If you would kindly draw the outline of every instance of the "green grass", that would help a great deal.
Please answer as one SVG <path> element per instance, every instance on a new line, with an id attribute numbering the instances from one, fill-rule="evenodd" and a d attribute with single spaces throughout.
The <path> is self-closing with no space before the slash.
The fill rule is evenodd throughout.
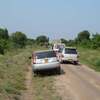
<path id="1" fill-rule="evenodd" d="M 36 46 L 34 47 L 28 47 L 23 49 L 19 49 L 14 51 L 14 50 L 8 52 L 4 55 L 0 55 L 0 100 L 20 100 L 20 97 L 23 90 L 26 90 L 25 83 L 24 84 L 25 80 L 25 73 L 28 71 L 27 66 L 31 65 L 30 64 L 29 56 L 30 57 L 32 53 L 32 51 L 41 50 L 46 49 L 42 47 L 38 47 Z M 54 86 L 54 77 L 52 76 L 47 76 L 43 77 L 33 77 L 33 82 L 34 100 L 59 100 L 59 97 L 56 95 L 55 90 L 53 86 Z"/>
<path id="2" fill-rule="evenodd" d="M 99 50 L 86 49 L 87 48 L 83 49 L 85 48 L 80 48 L 78 49 L 80 56 L 80 62 L 84 64 L 88 64 L 87 65 L 95 70 L 100 72 L 100 50 L 98 49 Z"/>
<path id="3" fill-rule="evenodd" d="M 55 86 L 54 88 L 54 83 L 55 79 L 54 81 L 54 76 L 43 76 L 45 77 L 41 76 L 36 76 L 38 77 L 33 77 L 33 85 L 34 87 L 33 88 L 35 92 L 34 93 L 34 100 L 61 100 L 61 99 L 56 93 Z"/>
<path id="4" fill-rule="evenodd" d="M 8 52 L 8 53 L 4 55 L 0 55 L 0 100 L 4 100 L 8 99 L 12 100 L 17 97 L 17 98 L 20 97 L 21 93 L 21 90 L 27 89 L 25 87 L 24 80 L 25 82 L 25 72 L 27 71 L 27 67 L 29 63 L 29 61 L 28 57 L 29 57 L 31 53 L 31 49 L 27 48 L 23 49 L 17 50 L 13 52 Z"/>
<path id="5" fill-rule="evenodd" d="M 54 76 L 49 75 L 51 76 L 47 75 L 43 76 L 39 75 L 41 76 L 39 76 L 34 77 L 33 75 L 33 87 L 34 95 L 33 96 L 34 100 L 61 100 L 61 99 L 56 93 L 55 86 L 54 88 L 54 83 L 55 79 Z M 35 48 L 34 51 L 38 50 L 42 50 L 45 48 L 37 47 L 39 48 Z"/>

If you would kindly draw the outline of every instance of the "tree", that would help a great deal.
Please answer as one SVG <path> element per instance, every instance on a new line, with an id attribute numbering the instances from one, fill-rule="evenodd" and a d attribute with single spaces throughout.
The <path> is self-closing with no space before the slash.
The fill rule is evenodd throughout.
<path id="1" fill-rule="evenodd" d="M 97 33 L 93 35 L 92 42 L 92 48 L 97 49 L 95 48 L 100 48 L 100 34 L 98 33 Z"/>
<path id="2" fill-rule="evenodd" d="M 0 28 L 0 39 L 7 39 L 5 40 L 9 39 L 8 31 L 9 30 Z"/>
<path id="3" fill-rule="evenodd" d="M 61 43 L 67 44 L 68 41 L 66 39 L 62 38 L 61 41 Z"/>
<path id="4" fill-rule="evenodd" d="M 37 45 L 38 44 L 42 46 L 48 46 L 49 42 L 49 38 L 43 35 L 39 36 L 36 38 Z"/>
<path id="5" fill-rule="evenodd" d="M 15 47 L 22 47 L 20 48 L 25 47 L 27 39 L 26 35 L 24 33 L 20 32 L 16 31 L 18 32 L 16 32 L 11 35 L 11 39 L 13 43 L 14 42 Z"/>
<path id="6" fill-rule="evenodd" d="M 9 30 L 5 29 L 0 28 L 0 54 L 4 54 L 5 49 L 9 48 L 8 47 L 8 40 L 9 38 L 8 31 Z"/>
<path id="7" fill-rule="evenodd" d="M 33 39 L 29 39 L 28 37 L 27 41 L 27 45 L 34 45 L 35 44 L 35 40 Z"/>
<path id="8" fill-rule="evenodd" d="M 8 44 L 7 40 L 1 39 L 0 40 L 0 54 L 4 54 L 4 51 L 8 48 Z"/>
<path id="9" fill-rule="evenodd" d="M 78 34 L 77 40 L 80 42 L 87 40 L 90 40 L 90 33 L 86 30 L 81 32 Z"/>
<path id="10" fill-rule="evenodd" d="M 61 43 L 63 43 L 67 46 L 75 46 L 76 45 L 75 40 L 67 40 L 62 38 L 61 41 Z"/>

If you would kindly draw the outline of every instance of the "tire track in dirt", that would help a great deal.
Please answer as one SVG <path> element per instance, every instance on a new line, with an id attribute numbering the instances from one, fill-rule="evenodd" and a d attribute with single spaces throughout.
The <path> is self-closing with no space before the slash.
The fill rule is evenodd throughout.
<path id="1" fill-rule="evenodd" d="M 55 77 L 56 81 L 55 82 L 56 89 L 58 94 L 62 97 L 62 100 L 100 100 L 100 83 L 99 85 L 100 81 L 99 82 L 100 78 L 100 75 L 97 73 L 86 67 L 85 65 L 83 66 L 78 65 L 78 66 L 67 64 L 68 65 L 63 65 L 61 66 L 63 71 L 66 72 L 60 76 Z"/>
<path id="2" fill-rule="evenodd" d="M 62 74 L 60 76 L 56 76 L 55 79 L 55 85 L 56 91 L 62 99 L 60 100 L 77 100 L 76 97 L 70 87 L 70 80 L 68 79 L 69 75 L 66 76 L 66 72 L 63 70 L 66 70 L 62 68 Z M 62 67 L 62 66 L 61 65 L 61 67 Z"/>
<path id="3" fill-rule="evenodd" d="M 23 94 L 22 92 L 21 100 L 33 100 L 33 88 L 32 75 L 32 67 L 30 66 L 28 66 L 28 70 L 26 74 L 26 79 L 25 83 L 26 87 L 26 92 L 25 90 Z"/>

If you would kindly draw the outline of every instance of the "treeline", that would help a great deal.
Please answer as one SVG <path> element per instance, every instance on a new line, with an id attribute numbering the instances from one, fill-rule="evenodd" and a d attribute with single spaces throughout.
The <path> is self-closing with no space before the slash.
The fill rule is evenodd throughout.
<path id="1" fill-rule="evenodd" d="M 87 48 L 96 49 L 100 48 L 100 34 L 99 33 L 93 34 L 91 35 L 89 31 L 85 30 L 86 31 L 83 31 L 79 33 L 78 33 L 77 37 L 73 40 L 67 40 L 63 38 L 61 40 L 62 43 L 65 43 L 66 46 L 74 46 Z"/>
<path id="2" fill-rule="evenodd" d="M 51 44 L 49 44 L 49 39 L 48 37 L 43 35 L 39 36 L 35 39 L 31 39 L 26 36 L 25 33 L 23 33 L 18 31 L 13 33 L 9 33 L 7 29 L 0 28 L 0 54 L 4 54 L 6 51 L 11 50 L 15 50 L 19 48 L 26 48 L 24 47 L 28 45 L 33 46 L 33 45 L 40 46 L 38 45 L 47 47 Z M 93 34 L 91 35 L 89 31 L 85 30 L 85 31 L 80 32 L 74 40 L 67 40 L 63 38 L 61 40 L 62 44 L 63 43 L 67 46 L 74 46 L 88 48 L 96 49 L 100 48 L 100 35 L 99 33 Z"/>
<path id="3" fill-rule="evenodd" d="M 4 54 L 6 51 L 11 50 L 15 50 L 19 48 L 25 48 L 25 46 L 30 45 L 30 46 L 37 45 L 44 46 L 48 46 L 49 42 L 49 38 L 45 36 L 40 36 L 35 39 L 31 39 L 26 36 L 25 33 L 20 32 L 18 31 L 13 33 L 9 33 L 7 29 L 0 28 L 0 54 Z"/>

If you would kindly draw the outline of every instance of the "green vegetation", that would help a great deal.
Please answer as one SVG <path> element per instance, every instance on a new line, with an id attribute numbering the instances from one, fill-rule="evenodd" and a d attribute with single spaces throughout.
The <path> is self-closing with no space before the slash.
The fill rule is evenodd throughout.
<path id="1" fill-rule="evenodd" d="M 29 57 L 31 56 L 32 52 L 33 51 L 38 50 L 42 49 L 41 50 L 45 48 L 46 49 L 45 47 L 48 47 L 49 42 L 49 38 L 48 38 L 45 36 L 40 36 L 36 38 L 36 40 L 28 38 L 27 37 L 24 33 L 18 31 L 9 35 L 8 31 L 9 30 L 0 28 L 0 54 L 3 54 L 1 55 L 0 56 L 0 100 L 19 100 L 19 99 L 21 95 L 22 90 L 24 90 L 26 89 L 25 84 L 25 74 L 27 70 L 27 66 L 29 66 L 30 62 Z"/>
<path id="2" fill-rule="evenodd" d="M 46 48 L 34 45 L 34 47 L 28 46 L 22 49 L 12 50 L 12 52 L 6 52 L 6 54 L 4 55 L 0 55 L 0 100 L 9 100 L 7 99 L 14 100 L 20 100 L 20 95 L 21 97 L 22 90 L 26 90 L 25 83 L 24 84 L 25 80 L 25 74 L 28 70 L 28 65 L 29 67 L 30 63 L 29 57 L 31 56 L 33 50 L 34 51 L 39 50 L 46 49 Z M 55 90 L 53 87 L 54 77 L 52 76 L 43 77 L 39 76 L 41 77 L 33 77 L 33 81 L 34 85 L 33 83 L 34 99 L 37 100 L 45 100 L 43 99 L 48 98 L 48 100 L 59 100 L 59 97 L 56 95 Z"/>
<path id="3" fill-rule="evenodd" d="M 92 49 L 96 49 L 100 48 L 100 34 L 99 33 L 93 34 L 92 33 L 92 37 L 89 32 L 90 31 L 84 30 L 86 31 L 83 31 L 79 33 L 78 33 L 77 37 L 73 40 L 71 40 L 61 39 L 61 42 L 66 44 L 66 46 L 74 46 L 86 48 Z"/>
<path id="4" fill-rule="evenodd" d="M 12 49 L 25 48 L 25 46 L 30 45 L 31 47 L 35 45 L 41 46 L 48 47 L 49 43 L 49 38 L 45 36 L 41 35 L 43 36 L 39 36 L 35 39 L 26 38 L 28 37 L 25 35 L 26 34 L 18 31 L 17 31 L 13 33 L 9 33 L 7 29 L 4 29 L 0 28 L 0 54 L 5 54 L 6 51 L 10 50 L 11 52 Z M 9 35 L 10 34 L 12 35 Z"/>
<path id="5" fill-rule="evenodd" d="M 90 65 L 89 66 L 97 71 L 100 71 L 100 34 L 98 33 L 94 34 L 93 33 L 91 37 L 91 33 L 90 35 L 89 31 L 86 30 L 84 31 L 83 31 L 79 33 L 78 34 L 76 38 L 77 39 L 71 40 L 61 39 L 62 43 L 65 43 L 66 46 L 74 46 L 78 48 L 79 48 L 80 56 L 80 61 L 84 64 Z"/>
<path id="6" fill-rule="evenodd" d="M 38 76 L 40 77 L 35 77 L 33 78 L 33 82 L 34 86 L 33 84 L 34 94 L 34 100 L 46 100 L 44 99 L 49 100 L 61 100 L 61 99 L 56 93 L 55 87 L 53 87 L 54 85 L 54 80 L 55 82 L 54 77 L 55 76 Z"/>
<path id="7" fill-rule="evenodd" d="M 18 47 L 22 48 L 25 47 L 27 39 L 26 35 L 24 33 L 20 32 L 16 32 L 11 35 L 11 40 L 13 43 L 15 48 L 20 48 Z"/>
<path id="8" fill-rule="evenodd" d="M 81 41 L 84 41 L 91 39 L 90 38 L 90 33 L 86 30 L 84 31 L 83 31 L 79 33 L 78 32 L 77 41 L 83 42 Z"/>
<path id="9" fill-rule="evenodd" d="M 80 58 L 80 62 L 87 65 L 93 69 L 97 71 L 100 71 L 100 49 L 95 50 L 91 49 L 81 48 L 77 49 L 79 50 Z"/>
<path id="10" fill-rule="evenodd" d="M 49 38 L 45 36 L 39 36 L 35 39 L 26 38 L 28 37 L 23 33 L 18 31 L 9 35 L 9 33 L 7 29 L 4 29 L 0 28 L 0 54 L 3 54 L 1 55 L 0 56 L 0 100 L 19 100 L 22 90 L 24 90 L 26 89 L 25 84 L 25 74 L 28 70 L 27 67 L 30 63 L 29 57 L 31 56 L 32 51 L 38 50 L 47 49 L 50 44 L 49 43 Z M 98 33 L 95 34 L 90 37 L 90 33 L 87 31 L 83 31 L 79 33 L 76 39 L 72 40 L 61 39 L 62 43 L 65 43 L 66 46 L 76 46 L 78 49 L 80 53 L 80 61 L 85 64 L 89 65 L 89 66 L 97 71 L 100 71 L 100 34 Z M 53 86 L 54 82 L 54 78 L 51 76 L 46 76 L 41 77 L 33 77 L 34 89 L 34 99 L 37 100 L 44 100 L 45 98 L 48 100 L 60 100 L 61 98 L 55 93 L 55 89 Z"/>
<path id="11" fill-rule="evenodd" d="M 48 47 L 49 43 L 49 38 L 45 36 L 41 35 L 43 36 L 38 36 L 36 39 L 36 43 L 41 46 L 45 46 Z"/>
<path id="12" fill-rule="evenodd" d="M 7 44 L 9 38 L 8 31 L 7 29 L 1 29 L 0 27 L 0 53 L 3 54 L 4 54 L 4 50 L 7 49 L 8 45 Z"/>
<path id="13" fill-rule="evenodd" d="M 21 49 L 11 52 L 7 52 L 6 56 L 2 55 L 0 55 L 0 100 L 8 100 L 8 99 L 12 100 L 16 100 L 17 97 L 17 99 L 19 98 L 21 94 L 21 90 L 27 89 L 26 88 L 24 83 L 25 79 L 25 74 L 27 70 L 27 67 L 29 63 L 30 62 L 28 58 L 30 55 L 32 51 L 32 49 L 28 48 L 24 48 L 26 49 Z"/>

